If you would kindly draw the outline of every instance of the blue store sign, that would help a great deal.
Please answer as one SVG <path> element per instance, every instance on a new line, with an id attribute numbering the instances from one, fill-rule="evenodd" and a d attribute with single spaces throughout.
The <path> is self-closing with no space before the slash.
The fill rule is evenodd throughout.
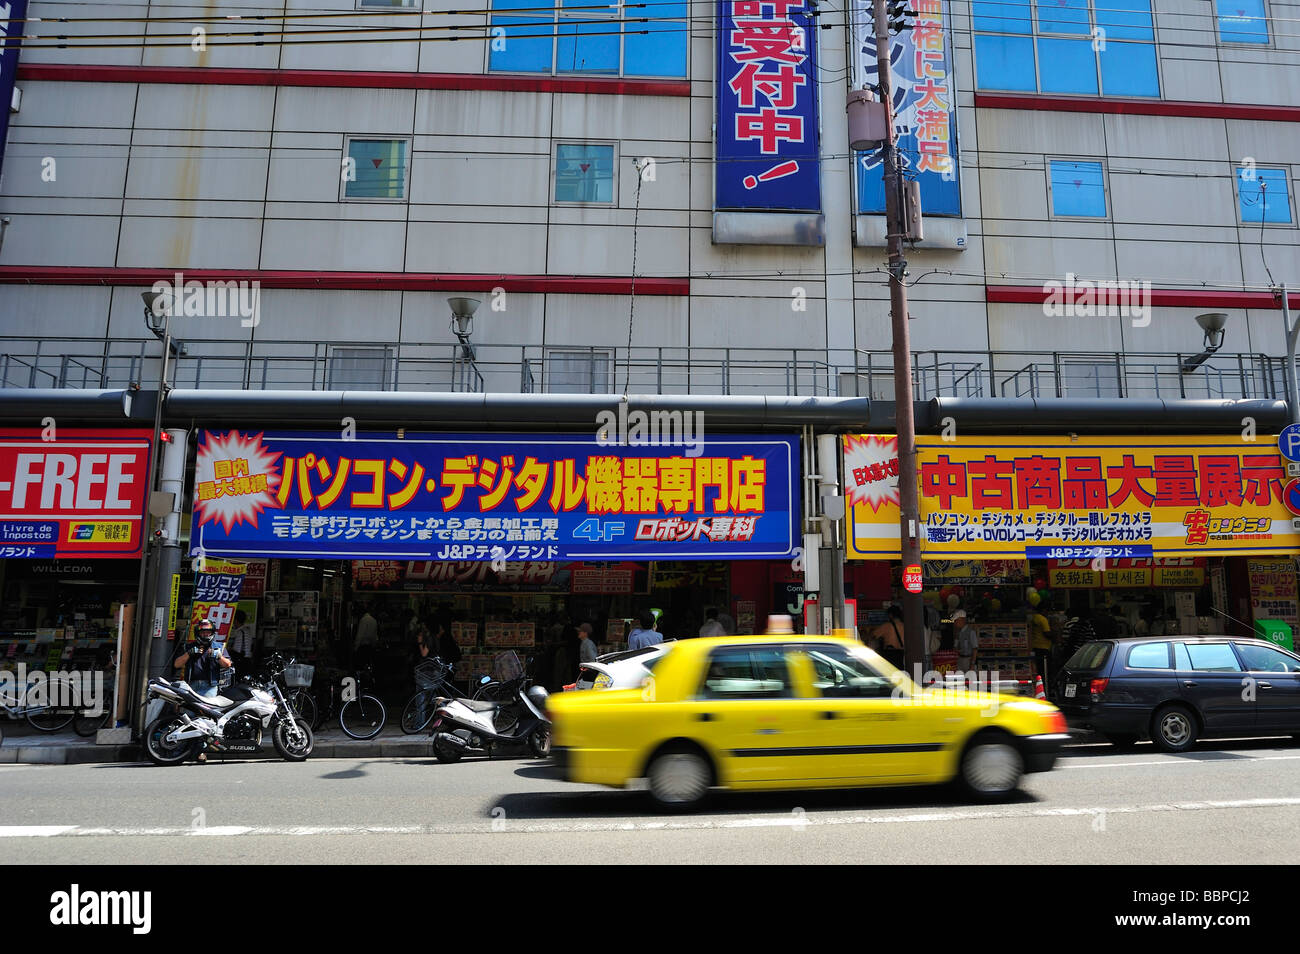
<path id="1" fill-rule="evenodd" d="M 758 559 L 792 557 L 798 538 L 797 437 L 722 434 L 687 445 L 613 445 L 580 435 L 369 434 L 346 440 L 337 433 L 206 431 L 201 434 L 196 463 L 192 548 L 209 556 L 288 556 L 316 558 L 481 561 Z"/>

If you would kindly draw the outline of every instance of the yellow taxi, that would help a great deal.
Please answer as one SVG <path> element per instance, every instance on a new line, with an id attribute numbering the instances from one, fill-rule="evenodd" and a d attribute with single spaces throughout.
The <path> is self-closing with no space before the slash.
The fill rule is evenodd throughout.
<path id="1" fill-rule="evenodd" d="M 813 636 L 734 636 L 680 640 L 656 662 L 642 688 L 555 694 L 547 702 L 553 725 L 552 757 L 557 774 L 568 781 L 621 787 L 645 778 L 651 796 L 662 808 L 683 809 L 698 805 L 715 786 L 746 791 L 958 782 L 971 796 L 986 801 L 1015 792 L 1024 773 L 1049 771 L 1068 736 L 1064 717 L 1053 705 L 1033 699 L 962 690 L 922 689 L 879 656 L 853 639 Z"/>

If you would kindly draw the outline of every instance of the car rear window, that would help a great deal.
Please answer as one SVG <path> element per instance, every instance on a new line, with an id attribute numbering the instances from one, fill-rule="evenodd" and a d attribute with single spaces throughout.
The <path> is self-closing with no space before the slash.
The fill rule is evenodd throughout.
<path id="1" fill-rule="evenodd" d="M 1170 652 L 1170 643 L 1166 642 L 1136 643 L 1129 648 L 1127 658 L 1127 667 L 1131 669 L 1171 669 Z"/>
<path id="2" fill-rule="evenodd" d="M 1105 664 L 1111 650 L 1112 644 L 1104 641 L 1097 641 L 1084 644 L 1074 653 L 1066 663 L 1065 668 L 1072 670 L 1098 670 Z"/>
<path id="3" fill-rule="evenodd" d="M 791 693 L 787 667 L 782 647 L 741 647 L 718 648 L 711 654 L 701 690 L 701 697 L 712 699 L 744 699 L 789 697 Z"/>

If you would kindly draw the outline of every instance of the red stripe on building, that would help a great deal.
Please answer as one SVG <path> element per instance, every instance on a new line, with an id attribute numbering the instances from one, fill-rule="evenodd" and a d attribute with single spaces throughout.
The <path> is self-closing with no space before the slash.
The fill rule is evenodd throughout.
<path id="1" fill-rule="evenodd" d="M 1300 107 L 1162 100 L 1059 96 L 1032 94 L 983 92 L 974 94 L 974 105 L 979 108 L 998 108 L 1002 109 L 1161 116 L 1267 121 L 1292 123 L 1300 121 Z"/>
<path id="2" fill-rule="evenodd" d="M 554 77 L 496 74 L 453 74 L 386 71 L 357 71 L 97 65 L 70 65 L 47 63 L 29 63 L 18 66 L 19 80 L 49 81 L 285 87 L 495 91 L 689 97 L 692 85 L 687 80 L 647 80 L 582 77 Z"/>
<path id="3" fill-rule="evenodd" d="M 126 268 L 102 267 L 0 266 L 0 284 L 137 286 L 147 288 L 159 280 L 172 282 L 179 271 L 186 282 L 256 281 L 264 288 L 404 291 L 489 291 L 499 287 L 509 292 L 620 295 L 632 295 L 633 281 L 630 277 L 472 274 L 389 272 L 292 271 L 274 270 Z M 691 283 L 685 278 L 637 278 L 635 282 L 635 294 L 649 296 L 689 296 Z"/>
<path id="4" fill-rule="evenodd" d="M 1280 308 L 1280 299 L 1267 292 L 1160 289 L 1152 288 L 1151 293 L 1151 305 L 1160 307 L 1183 308 L 1268 309 Z M 1051 296 L 1061 294 L 1066 288 L 1049 290 L 1039 286 L 986 285 L 986 301 L 990 303 L 1042 304 Z M 1292 307 L 1300 306 L 1300 293 L 1289 294 Z M 1083 293 L 1077 278 L 1074 288 L 1075 299 Z"/>

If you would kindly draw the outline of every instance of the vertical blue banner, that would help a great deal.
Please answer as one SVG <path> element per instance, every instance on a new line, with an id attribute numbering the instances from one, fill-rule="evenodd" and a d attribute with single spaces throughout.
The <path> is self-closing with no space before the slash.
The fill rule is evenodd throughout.
<path id="1" fill-rule="evenodd" d="M 898 148 L 904 174 L 920 181 L 922 213 L 926 216 L 961 216 L 961 204 L 957 138 L 956 93 L 951 42 L 951 21 L 946 0 L 911 0 L 908 6 L 918 12 L 910 27 L 891 39 L 890 59 L 895 127 L 898 132 Z M 854 0 L 854 21 L 856 25 L 857 87 L 878 85 L 877 52 L 870 0 Z M 859 154 L 856 165 L 859 213 L 884 214 L 885 206 L 881 152 Z"/>
<path id="2" fill-rule="evenodd" d="M 28 0 L 0 0 L 0 37 L 4 38 L 0 45 L 0 176 L 3 169 L 3 159 L 9 123 L 9 113 L 15 85 L 21 39 L 24 32 Z"/>
<path id="3" fill-rule="evenodd" d="M 807 0 L 720 0 L 718 24 L 716 210 L 745 210 L 821 211 L 817 106 L 816 22 L 805 8 Z"/>

